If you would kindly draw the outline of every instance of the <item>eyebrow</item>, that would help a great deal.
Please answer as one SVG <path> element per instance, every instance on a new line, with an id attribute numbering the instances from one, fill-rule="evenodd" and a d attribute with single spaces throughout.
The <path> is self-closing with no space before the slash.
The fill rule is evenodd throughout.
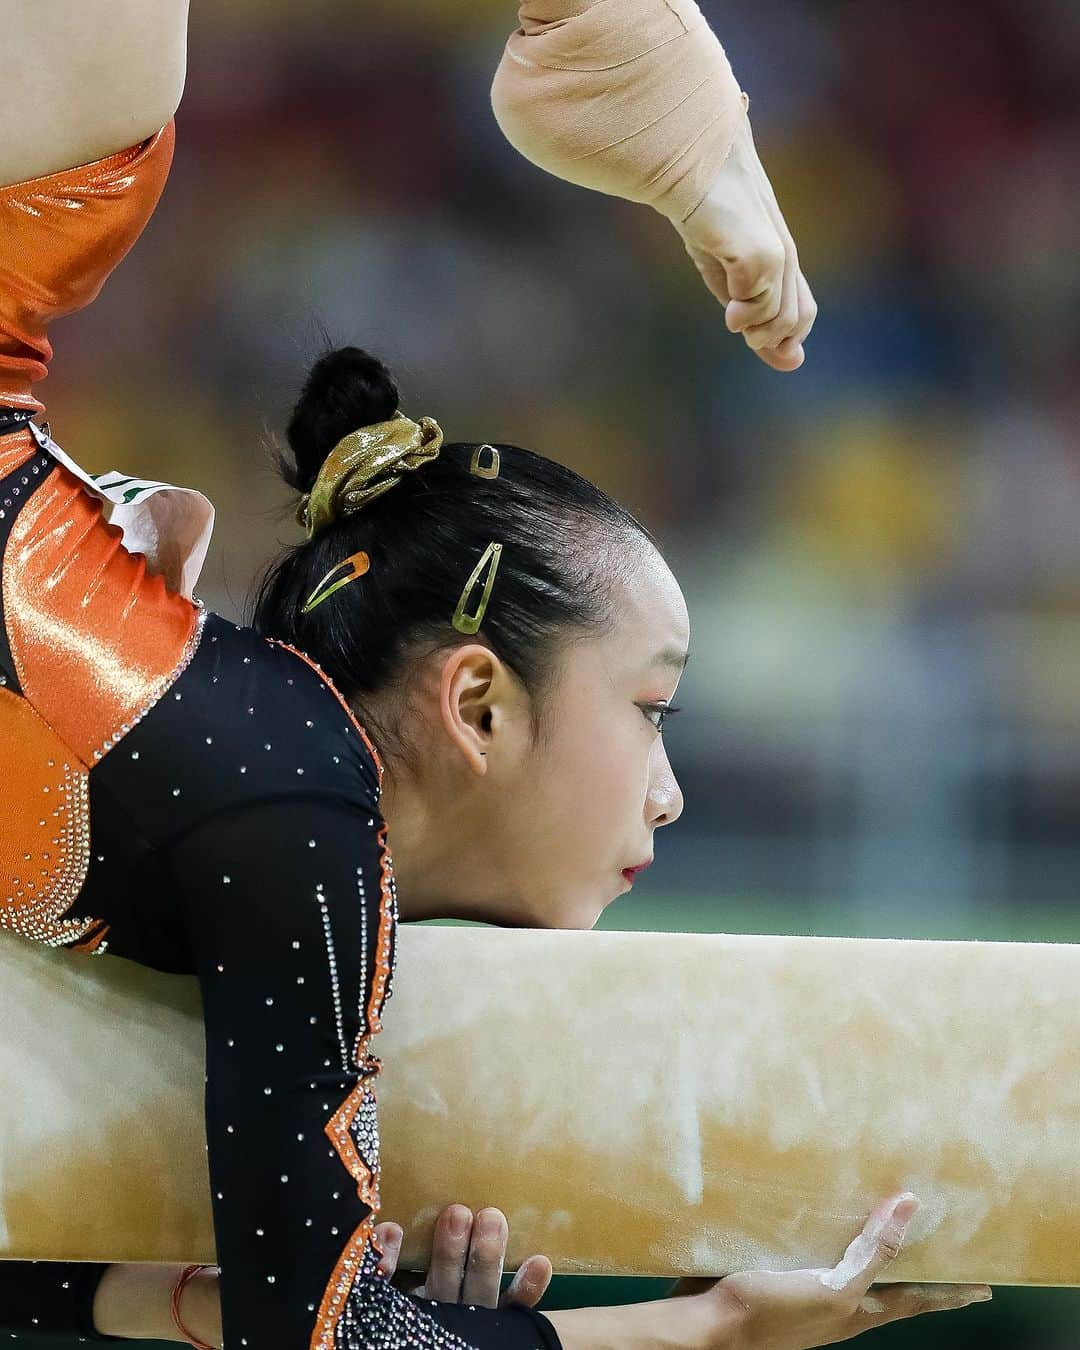
<path id="1" fill-rule="evenodd" d="M 669 666 L 681 671 L 685 668 L 689 660 L 689 651 L 684 653 L 673 647 L 666 647 L 654 656 L 652 664 L 659 664 Z"/>

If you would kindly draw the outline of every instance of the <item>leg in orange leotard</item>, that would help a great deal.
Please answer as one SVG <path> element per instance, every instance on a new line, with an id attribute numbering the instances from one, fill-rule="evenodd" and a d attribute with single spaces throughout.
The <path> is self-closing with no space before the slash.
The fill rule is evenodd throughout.
<path id="1" fill-rule="evenodd" d="M 82 886 L 89 855 L 88 770 L 158 697 L 193 652 L 200 626 L 200 610 L 146 571 L 146 559 L 123 548 L 120 528 L 104 522 L 101 502 L 85 490 L 77 477 L 42 449 L 26 421 L 45 408 L 31 388 L 46 375 L 52 349 L 47 332 L 50 321 L 86 306 L 141 234 L 160 196 L 171 164 L 175 128 L 171 121 L 150 139 L 91 164 L 0 189 L 0 675 L 0 736 L 3 794 L 0 834 L 0 924 L 42 941 L 95 949 L 107 927 L 91 915 L 65 916 Z"/>

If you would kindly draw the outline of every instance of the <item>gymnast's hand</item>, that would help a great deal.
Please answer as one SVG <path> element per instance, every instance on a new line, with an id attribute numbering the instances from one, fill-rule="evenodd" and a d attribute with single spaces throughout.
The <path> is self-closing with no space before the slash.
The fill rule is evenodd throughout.
<path id="1" fill-rule="evenodd" d="M 985 1285 L 903 1284 L 873 1285 L 900 1252 L 907 1224 L 919 1203 L 908 1194 L 908 1199 L 897 1194 L 879 1203 L 836 1267 L 777 1272 L 758 1270 L 736 1273 L 718 1281 L 689 1279 L 678 1282 L 670 1297 L 684 1294 L 719 1301 L 726 1315 L 721 1343 L 725 1350 L 806 1350 L 851 1339 L 867 1330 L 922 1313 L 957 1309 L 990 1296 L 991 1292 Z"/>
<path id="2" fill-rule="evenodd" d="M 746 344 L 770 367 L 783 372 L 796 370 L 804 361 L 803 343 L 813 324 L 818 308 L 799 266 L 795 244 L 779 208 L 771 185 L 758 157 L 748 118 L 741 119 L 733 146 L 710 191 L 685 221 L 676 224 L 689 254 L 709 291 L 725 306 L 728 330 L 741 333 Z"/>
<path id="3" fill-rule="evenodd" d="M 508 1221 L 499 1209 L 486 1206 L 474 1216 L 466 1206 L 456 1204 L 445 1207 L 436 1222 L 429 1270 L 426 1279 L 408 1272 L 395 1274 L 403 1233 L 398 1223 L 384 1222 L 375 1227 L 375 1238 L 384 1253 L 379 1269 L 403 1292 L 445 1302 L 455 1302 L 494 1308 L 513 1303 L 535 1306 L 546 1291 L 552 1276 L 551 1262 L 541 1254 L 530 1257 L 521 1264 L 507 1290 L 500 1297 L 499 1290 L 508 1237 Z M 457 1231 L 453 1225 L 456 1218 L 460 1223 Z"/>

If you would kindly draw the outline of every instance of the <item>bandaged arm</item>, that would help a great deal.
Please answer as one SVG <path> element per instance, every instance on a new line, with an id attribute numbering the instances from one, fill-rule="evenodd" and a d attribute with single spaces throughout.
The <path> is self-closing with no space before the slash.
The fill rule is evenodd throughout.
<path id="1" fill-rule="evenodd" d="M 490 91 L 496 121 L 512 145 L 532 163 L 570 182 L 650 205 L 678 224 L 690 215 L 709 190 L 725 160 L 749 102 L 735 78 L 723 48 L 693 0 L 521 0 L 518 29 L 509 36 Z"/>

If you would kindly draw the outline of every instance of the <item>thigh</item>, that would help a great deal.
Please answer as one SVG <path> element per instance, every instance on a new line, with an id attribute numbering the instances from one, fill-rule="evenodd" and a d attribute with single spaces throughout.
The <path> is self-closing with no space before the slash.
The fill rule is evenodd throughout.
<path id="1" fill-rule="evenodd" d="M 0 184 L 8 185 L 91 162 L 145 139 L 169 121 L 179 103 L 185 78 L 188 0 L 2 0 L 4 62 L 0 90 L 0 124 L 5 128 L 0 144 Z"/>

